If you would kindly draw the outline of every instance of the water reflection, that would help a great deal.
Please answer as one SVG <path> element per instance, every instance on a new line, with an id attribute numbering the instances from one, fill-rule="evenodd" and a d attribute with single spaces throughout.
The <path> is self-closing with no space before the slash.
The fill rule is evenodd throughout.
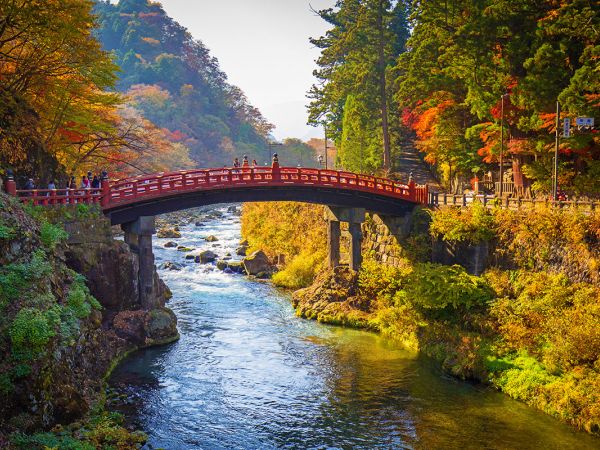
<path id="1" fill-rule="evenodd" d="M 600 448 L 597 441 L 496 392 L 446 377 L 427 361 L 374 334 L 325 326 L 296 318 L 287 298 L 269 286 L 192 263 L 185 263 L 181 254 L 163 248 L 157 239 L 157 261 L 176 260 L 186 265 L 181 272 L 166 272 L 162 274 L 175 295 L 171 305 L 179 317 L 180 341 L 167 347 L 139 352 L 126 360 L 113 375 L 112 384 L 130 396 L 133 406 L 129 411 L 130 418 L 150 435 L 149 448 L 185 449 L 354 448 L 404 448 L 427 449 L 481 448 L 498 449 Z M 233 253 L 239 239 L 239 220 L 214 221 L 201 229 L 191 226 L 183 229 L 182 244 L 198 248 L 211 248 L 221 254 Z M 201 238 L 209 234 L 220 236 L 219 247 L 213 247 Z"/>

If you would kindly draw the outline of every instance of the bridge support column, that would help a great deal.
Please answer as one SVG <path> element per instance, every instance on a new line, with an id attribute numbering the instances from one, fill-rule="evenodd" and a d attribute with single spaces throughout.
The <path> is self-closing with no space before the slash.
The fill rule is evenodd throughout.
<path id="1" fill-rule="evenodd" d="M 350 240 L 350 259 L 349 263 L 352 270 L 359 271 L 362 261 L 361 249 L 362 237 L 361 225 L 365 219 L 365 209 L 361 208 L 345 208 L 332 206 L 327 208 L 325 214 L 325 218 L 328 222 L 328 233 L 329 267 L 333 268 L 339 265 L 340 257 L 340 222 L 346 222 L 349 224 Z"/>
<path id="2" fill-rule="evenodd" d="M 327 228 L 328 232 L 328 266 L 332 269 L 338 266 L 340 262 L 340 241 L 341 233 L 340 222 L 336 220 L 328 220 Z"/>
<path id="3" fill-rule="evenodd" d="M 122 227 L 125 233 L 125 242 L 129 245 L 133 252 L 138 254 L 139 262 L 138 282 L 140 303 L 144 309 L 149 310 L 153 309 L 159 306 L 159 302 L 157 297 L 154 293 L 154 277 L 155 265 L 152 247 L 152 236 L 155 232 L 155 220 L 154 216 L 141 216 L 134 222 L 123 224 Z"/>
<path id="4" fill-rule="evenodd" d="M 357 271 L 361 268 L 362 261 L 361 247 L 362 239 L 361 223 L 349 223 L 349 230 L 351 238 L 350 243 L 350 268 L 355 271 Z"/>

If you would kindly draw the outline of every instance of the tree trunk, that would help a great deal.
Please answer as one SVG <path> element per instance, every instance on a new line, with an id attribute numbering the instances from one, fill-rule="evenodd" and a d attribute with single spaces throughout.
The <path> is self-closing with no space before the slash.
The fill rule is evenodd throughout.
<path id="1" fill-rule="evenodd" d="M 384 45 L 385 47 L 385 39 L 383 19 L 384 12 L 383 9 L 383 0 L 380 0 L 378 6 L 377 21 L 377 25 L 379 33 L 378 52 L 379 77 L 380 91 L 380 98 L 383 138 L 383 167 L 386 172 L 391 171 L 391 156 L 390 141 L 388 121 L 387 92 L 385 71 L 386 67 Z"/>

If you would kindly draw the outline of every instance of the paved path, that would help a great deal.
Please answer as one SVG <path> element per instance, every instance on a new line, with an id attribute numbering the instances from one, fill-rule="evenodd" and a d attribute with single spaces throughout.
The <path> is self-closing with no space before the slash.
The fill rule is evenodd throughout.
<path id="1" fill-rule="evenodd" d="M 437 190 L 441 190 L 440 184 L 434 176 L 427 163 L 422 160 L 417 149 L 412 141 L 407 139 L 402 142 L 402 153 L 399 160 L 396 164 L 396 168 L 395 172 L 401 174 L 400 176 L 402 180 L 407 180 L 411 172 L 416 183 L 419 184 L 427 184 L 432 189 Z"/>

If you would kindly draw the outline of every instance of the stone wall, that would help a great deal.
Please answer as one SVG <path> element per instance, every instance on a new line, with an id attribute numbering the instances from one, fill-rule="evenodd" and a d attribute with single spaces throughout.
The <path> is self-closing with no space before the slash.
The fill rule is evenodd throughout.
<path id="1" fill-rule="evenodd" d="M 362 249 L 364 254 L 373 252 L 375 259 L 385 264 L 399 267 L 404 256 L 415 257 L 416 252 L 419 259 L 447 265 L 460 264 L 471 274 L 480 275 L 488 267 L 495 262 L 494 247 L 493 242 L 484 242 L 474 245 L 464 243 L 454 244 L 431 238 L 428 234 L 428 221 L 423 219 L 423 215 L 417 211 L 404 217 L 389 217 L 377 215 L 369 215 L 363 226 L 363 242 Z"/>
<path id="2" fill-rule="evenodd" d="M 377 260 L 389 265 L 398 266 L 402 257 L 406 254 L 400 243 L 407 237 L 411 230 L 412 216 L 401 217 L 390 217 L 373 214 L 367 217 L 362 227 L 363 235 L 363 241 L 362 248 L 364 255 L 372 252 Z"/>

